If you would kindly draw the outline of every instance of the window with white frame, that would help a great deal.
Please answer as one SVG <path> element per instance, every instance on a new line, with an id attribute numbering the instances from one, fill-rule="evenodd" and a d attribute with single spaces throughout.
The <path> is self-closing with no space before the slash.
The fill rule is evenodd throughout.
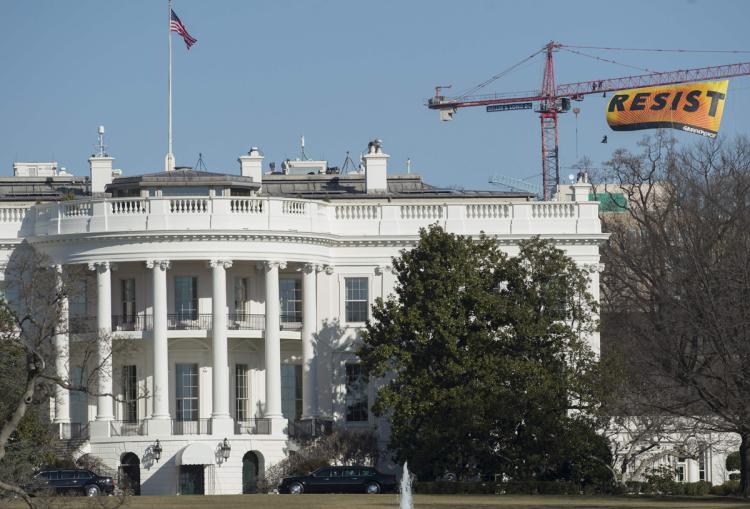
<path id="1" fill-rule="evenodd" d="M 284 323 L 302 322 L 302 295 L 301 282 L 300 278 L 282 277 L 279 280 L 280 302 L 281 315 L 279 320 Z"/>
<path id="2" fill-rule="evenodd" d="M 346 394 L 345 398 L 346 406 L 346 422 L 368 422 L 368 407 L 369 407 L 367 386 L 362 371 L 361 365 L 356 363 L 345 363 L 346 377 Z"/>
<path id="3" fill-rule="evenodd" d="M 249 420 L 251 414 L 250 412 L 249 387 L 249 372 L 247 364 L 236 364 L 235 369 L 235 412 L 236 420 L 241 422 Z"/>
<path id="4" fill-rule="evenodd" d="M 676 464 L 675 468 L 676 476 L 676 482 L 685 482 L 686 466 L 686 457 L 679 457 Z"/>
<path id="5" fill-rule="evenodd" d="M 189 319 L 193 320 L 197 319 L 198 310 L 197 283 L 197 277 L 191 276 L 176 276 L 174 280 L 175 284 L 174 288 L 175 292 L 175 313 L 179 315 L 181 319 Z"/>
<path id="6" fill-rule="evenodd" d="M 698 463 L 698 467 L 699 481 L 707 481 L 706 474 L 706 461 L 707 451 L 702 451 L 699 456 Z"/>
<path id="7" fill-rule="evenodd" d="M 301 418 L 302 410 L 302 366 L 298 364 L 281 363 L 281 368 L 282 413 L 286 419 L 297 420 Z"/>
<path id="8" fill-rule="evenodd" d="M 198 365 L 194 363 L 188 363 L 184 364 L 177 364 L 175 372 L 176 374 L 176 421 L 197 421 L 199 413 L 198 400 L 199 394 Z"/>
<path id="9" fill-rule="evenodd" d="M 122 421 L 129 423 L 136 423 L 138 419 L 138 385 L 136 365 L 124 365 L 122 373 L 123 410 Z"/>
<path id="10" fill-rule="evenodd" d="M 345 280 L 345 317 L 347 322 L 365 322 L 368 318 L 369 298 L 368 291 L 369 281 L 367 277 L 347 277 Z"/>
<path id="11" fill-rule="evenodd" d="M 242 315 L 247 313 L 248 295 L 248 277 L 234 277 L 234 313 L 238 315 Z"/>
<path id="12" fill-rule="evenodd" d="M 123 321 L 128 322 L 133 321 L 136 314 L 135 282 L 134 277 L 126 279 L 121 279 L 121 290 L 122 312 Z"/>

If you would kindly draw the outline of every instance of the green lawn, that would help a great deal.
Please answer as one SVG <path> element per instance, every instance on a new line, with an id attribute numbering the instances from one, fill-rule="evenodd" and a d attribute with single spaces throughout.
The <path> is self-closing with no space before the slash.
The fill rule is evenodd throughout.
<path id="1" fill-rule="evenodd" d="M 534 509 L 578 508 L 597 509 L 619 508 L 662 509 L 671 508 L 704 509 L 717 508 L 721 509 L 750 508 L 750 501 L 713 497 L 596 497 L 574 496 L 456 495 L 415 495 L 415 509 L 467 509 L 471 508 Z M 398 497 L 393 495 L 227 495 L 223 496 L 186 496 L 130 497 L 122 508 L 133 509 L 188 509 L 192 508 L 239 509 L 261 508 L 278 509 L 323 509 L 327 508 L 342 509 L 369 509 L 398 508 Z M 113 498 L 100 499 L 101 505 L 89 498 L 66 499 L 64 505 L 66 509 L 83 508 L 112 507 Z M 24 505 L 15 503 L 11 505 L 14 509 Z"/>

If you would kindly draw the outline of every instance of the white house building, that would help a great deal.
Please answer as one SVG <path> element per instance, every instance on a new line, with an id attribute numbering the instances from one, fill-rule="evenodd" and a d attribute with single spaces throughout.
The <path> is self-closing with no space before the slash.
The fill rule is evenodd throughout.
<path id="1" fill-rule="evenodd" d="M 458 235 L 492 235 L 507 252 L 515 254 L 518 241 L 536 235 L 550 239 L 581 265 L 591 268 L 591 292 L 598 297 L 599 244 L 607 237 L 601 231 L 596 202 L 589 201 L 589 184 L 574 184 L 572 201 L 539 202 L 522 193 L 457 191 L 432 187 L 415 174 L 388 174 L 388 157 L 378 141 L 370 143 L 360 173 L 340 174 L 321 161 L 295 161 L 285 164 L 285 173 L 269 173 L 263 170 L 263 157 L 256 148 L 240 157 L 238 174 L 207 173 L 186 169 L 128 177 L 113 175 L 113 159 L 104 154 L 90 157 L 90 178 L 58 174 L 56 166 L 42 176 L 26 169 L 19 176 L 0 179 L 0 233 L 5 259 L 24 241 L 48 255 L 61 270 L 77 265 L 90 269 L 79 296 L 68 303 L 69 326 L 58 337 L 58 372 L 73 379 L 86 375 L 74 365 L 78 342 L 97 331 L 99 354 L 108 369 L 99 378 L 99 392 L 118 395 L 93 397 L 58 389 L 50 416 L 63 438 L 79 438 L 82 452 L 91 453 L 132 478 L 142 494 L 235 493 L 251 490 L 258 474 L 285 456 L 296 433 L 322 433 L 332 428 L 374 428 L 385 445 L 388 429 L 369 412 L 374 388 L 361 388 L 355 347 L 374 299 L 389 294 L 394 285 L 390 259 L 416 243 L 419 229 L 435 222 Z M 599 337 L 592 336 L 592 346 L 598 351 Z M 226 460 L 221 448 L 232 447 Z"/>

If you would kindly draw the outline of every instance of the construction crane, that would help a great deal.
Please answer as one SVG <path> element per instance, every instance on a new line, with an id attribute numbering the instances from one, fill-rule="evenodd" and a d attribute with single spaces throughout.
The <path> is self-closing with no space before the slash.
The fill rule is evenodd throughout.
<path id="1" fill-rule="evenodd" d="M 558 142 L 558 114 L 568 112 L 572 100 L 581 100 L 587 94 L 600 94 L 625 89 L 719 79 L 746 75 L 750 75 L 750 62 L 662 72 L 650 72 L 646 74 L 557 85 L 555 79 L 553 54 L 561 49 L 587 56 L 591 56 L 572 48 L 586 48 L 582 46 L 569 46 L 552 41 L 530 56 L 501 73 L 496 75 L 459 96 L 451 97 L 441 95 L 441 91 L 451 85 L 435 87 L 435 95 L 426 101 L 428 108 L 439 111 L 441 120 L 451 120 L 459 108 L 486 106 L 488 112 L 531 109 L 534 102 L 538 104 L 534 110 L 540 114 L 542 146 L 542 183 L 544 200 L 550 200 L 559 181 Z M 527 62 L 542 52 L 546 57 L 541 90 L 520 94 L 500 94 L 474 95 L 477 91 Z M 617 62 L 594 56 L 596 59 L 613 63 Z M 721 51 L 728 53 L 748 53 L 744 51 Z M 643 50 L 648 51 L 687 51 L 683 50 Z M 598 49 L 634 49 L 628 48 L 591 48 Z"/>
<path id="2" fill-rule="evenodd" d="M 541 186 L 524 180 L 502 175 L 495 174 L 494 176 L 490 177 L 489 182 L 491 185 L 501 186 L 515 190 L 523 191 L 532 193 L 538 197 L 542 197 L 543 190 Z"/>

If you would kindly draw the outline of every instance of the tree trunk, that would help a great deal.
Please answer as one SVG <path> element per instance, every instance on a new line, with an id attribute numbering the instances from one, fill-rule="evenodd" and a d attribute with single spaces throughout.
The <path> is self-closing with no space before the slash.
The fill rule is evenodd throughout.
<path id="1" fill-rule="evenodd" d="M 741 434 L 741 440 L 739 452 L 740 456 L 740 495 L 747 498 L 750 496 L 750 432 L 745 432 Z"/>

